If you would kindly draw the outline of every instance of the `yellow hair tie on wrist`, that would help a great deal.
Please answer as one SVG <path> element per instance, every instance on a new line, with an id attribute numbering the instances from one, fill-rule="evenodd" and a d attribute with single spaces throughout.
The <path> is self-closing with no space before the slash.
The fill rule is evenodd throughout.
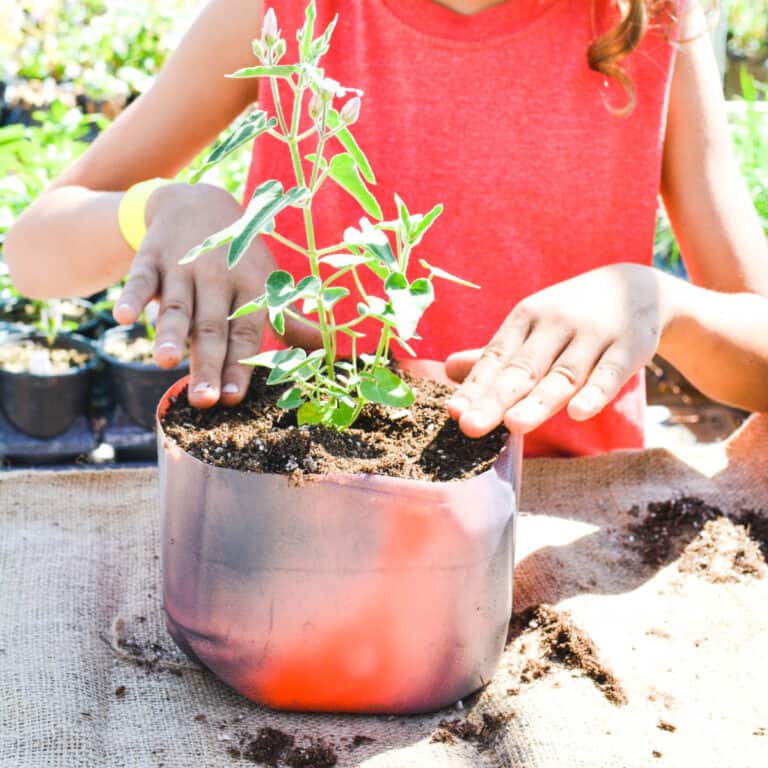
<path id="1" fill-rule="evenodd" d="M 162 178 L 153 178 L 133 185 L 124 193 L 119 205 L 118 214 L 119 227 L 122 235 L 132 249 L 138 251 L 146 234 L 145 210 L 150 195 L 159 187 L 171 183 L 173 180 Z"/>

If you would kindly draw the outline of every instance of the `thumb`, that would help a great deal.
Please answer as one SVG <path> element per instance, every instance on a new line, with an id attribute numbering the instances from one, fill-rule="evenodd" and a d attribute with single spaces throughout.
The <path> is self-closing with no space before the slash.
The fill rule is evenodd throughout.
<path id="1" fill-rule="evenodd" d="M 452 354 L 445 360 L 445 370 L 449 378 L 456 382 L 461 383 L 467 377 L 474 366 L 481 357 L 483 350 L 481 347 L 476 349 L 464 350 Z"/>

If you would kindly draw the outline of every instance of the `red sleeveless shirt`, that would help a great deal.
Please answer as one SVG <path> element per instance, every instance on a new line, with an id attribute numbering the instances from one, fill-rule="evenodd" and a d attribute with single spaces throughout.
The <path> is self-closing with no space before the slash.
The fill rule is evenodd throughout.
<path id="1" fill-rule="evenodd" d="M 397 191 L 412 212 L 424 213 L 440 201 L 446 209 L 415 252 L 414 265 L 419 257 L 482 286 L 479 291 L 435 280 L 436 301 L 425 313 L 413 346 L 420 358 L 443 360 L 451 352 L 485 345 L 518 301 L 544 287 L 604 265 L 620 262 L 651 263 L 667 101 L 675 50 L 662 29 L 651 30 L 625 64 L 637 91 L 637 107 L 628 119 L 615 117 L 605 103 L 624 104 L 622 90 L 588 67 L 586 53 L 595 35 L 591 0 L 512 0 L 464 17 L 431 0 L 318 0 L 318 31 L 339 13 L 330 53 L 321 62 L 328 77 L 364 91 L 361 113 L 352 130 L 369 159 L 378 183 L 372 188 L 387 218 L 397 217 L 392 195 Z M 635 376 L 612 404 L 592 420 L 579 424 L 561 413 L 526 438 L 527 455 L 576 455 L 643 446 L 644 381 L 642 373 Z M 357 203 L 331 181 L 326 181 L 314 204 L 319 247 L 333 243 L 364 214 Z M 277 177 L 288 187 L 296 185 L 286 146 L 264 136 L 256 141 L 246 195 L 261 181 Z M 297 59 L 295 30 L 303 23 L 304 1 L 272 0 L 288 49 L 286 63 Z M 280 266 L 300 278 L 310 272 L 303 257 L 265 237 Z M 290 208 L 277 217 L 277 230 L 300 243 L 305 242 L 300 211 Z M 274 115 L 270 88 L 262 88 L 261 105 Z M 612 22 L 605 7 L 596 19 L 600 31 Z M 374 278 L 367 286 L 373 294 L 384 295 Z"/>

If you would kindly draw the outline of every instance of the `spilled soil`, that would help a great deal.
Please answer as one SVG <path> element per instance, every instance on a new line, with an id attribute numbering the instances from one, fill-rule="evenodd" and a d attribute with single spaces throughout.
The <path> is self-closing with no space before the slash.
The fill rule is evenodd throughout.
<path id="1" fill-rule="evenodd" d="M 262 726 L 255 734 L 247 733 L 240 734 L 237 746 L 231 746 L 227 749 L 230 757 L 274 768 L 331 768 L 337 764 L 337 756 L 333 748 L 323 740 L 313 740 L 308 746 L 297 746 L 295 737 L 275 728 Z"/>
<path id="2" fill-rule="evenodd" d="M 439 722 L 437 729 L 433 732 L 430 741 L 436 743 L 455 744 L 459 741 L 470 742 L 476 745 L 478 751 L 484 751 L 490 749 L 504 726 L 513 715 L 507 714 L 493 714 L 485 712 L 479 721 L 471 717 L 451 719 L 444 719 Z"/>
<path id="3" fill-rule="evenodd" d="M 287 474 L 299 483 L 305 475 L 335 473 L 367 473 L 431 481 L 448 481 L 472 477 L 490 468 L 507 440 L 508 432 L 501 427 L 480 440 L 467 439 L 446 412 L 446 401 L 454 391 L 447 385 L 402 374 L 414 391 L 417 402 L 407 410 L 367 404 L 351 429 L 341 432 L 318 426 L 296 426 L 295 412 L 281 409 L 275 404 L 286 388 L 282 386 L 266 386 L 266 373 L 257 370 L 245 400 L 236 407 L 216 406 L 207 410 L 199 410 L 190 406 L 184 392 L 173 402 L 162 423 L 166 433 L 186 451 L 203 462 L 242 471 Z"/>
<path id="4" fill-rule="evenodd" d="M 549 674 L 555 665 L 576 671 L 590 679 L 610 702 L 617 705 L 627 704 L 627 697 L 620 682 L 601 660 L 596 645 L 586 633 L 574 624 L 568 612 L 560 612 L 547 605 L 536 605 L 513 617 L 510 627 L 510 638 L 514 638 L 520 655 L 519 678 L 522 683 L 531 683 Z M 516 695 L 518 689 L 510 689 L 510 695 Z"/>
<path id="5" fill-rule="evenodd" d="M 645 565 L 656 567 L 666 565 L 679 558 L 678 567 L 681 572 L 697 575 L 713 583 L 736 582 L 752 578 L 764 578 L 768 573 L 768 515 L 755 510 L 742 510 L 737 513 L 728 514 L 698 498 L 685 496 L 676 499 L 649 503 L 645 515 L 641 515 L 639 507 L 632 508 L 629 513 L 639 521 L 630 525 L 627 546 L 637 552 Z"/>

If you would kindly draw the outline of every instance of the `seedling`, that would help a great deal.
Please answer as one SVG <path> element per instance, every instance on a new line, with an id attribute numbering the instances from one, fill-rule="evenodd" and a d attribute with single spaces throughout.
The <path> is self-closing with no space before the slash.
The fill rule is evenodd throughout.
<path id="1" fill-rule="evenodd" d="M 328 52 L 336 18 L 315 38 L 315 1 L 306 8 L 304 26 L 298 31 L 299 63 L 281 64 L 287 48 L 271 8 L 265 15 L 261 37 L 253 42 L 253 51 L 260 64 L 233 72 L 232 78 L 268 78 L 275 105 L 274 117 L 256 108 L 213 151 L 191 181 L 198 181 L 205 172 L 247 142 L 263 134 L 274 138 L 289 152 L 297 185 L 286 190 L 278 180 L 266 180 L 256 188 L 241 218 L 189 251 L 181 263 L 191 262 L 203 254 L 228 244 L 228 267 L 235 266 L 258 234 L 267 235 L 306 257 L 310 273 L 297 281 L 285 270 L 275 270 L 266 279 L 265 292 L 237 310 L 230 319 L 265 310 L 276 333 L 284 335 L 286 316 L 320 331 L 323 347 L 309 353 L 299 348 L 263 352 L 240 362 L 269 369 L 268 384 L 289 386 L 277 403 L 285 409 L 297 409 L 298 424 L 321 424 L 341 430 L 351 426 L 367 402 L 407 408 L 415 401 L 411 388 L 388 366 L 392 342 L 414 356 L 410 341 L 418 338 L 417 328 L 422 315 L 434 300 L 433 278 L 441 278 L 474 288 L 478 287 L 420 259 L 425 275 L 412 278 L 413 251 L 444 209 L 439 203 L 424 215 L 411 213 L 402 199 L 395 194 L 397 218 L 384 222 L 381 206 L 369 187 L 375 184 L 374 172 L 349 128 L 359 117 L 362 92 L 327 78 L 318 61 Z M 312 203 L 322 185 L 329 181 L 338 185 L 357 201 L 368 216 L 361 219 L 358 227 L 346 227 L 339 242 L 322 246 L 316 239 Z M 274 218 L 289 206 L 303 211 L 305 242 L 297 244 L 277 231 Z M 357 327 L 367 319 L 378 324 L 379 335 L 374 354 L 357 354 L 357 341 L 364 336 Z M 365 291 L 359 271 L 368 270 L 381 280 L 384 298 Z M 341 301 L 356 301 L 357 317 L 339 323 L 335 313 Z M 337 359 L 339 335 L 351 338 L 352 359 Z M 282 103 L 278 83 L 287 81 L 293 98 L 289 109 Z M 300 116 L 307 109 L 313 125 L 300 132 Z M 338 285 L 340 277 L 351 275 L 357 291 Z M 335 100 L 349 96 L 338 111 Z M 294 305 L 302 301 L 300 313 Z"/>

